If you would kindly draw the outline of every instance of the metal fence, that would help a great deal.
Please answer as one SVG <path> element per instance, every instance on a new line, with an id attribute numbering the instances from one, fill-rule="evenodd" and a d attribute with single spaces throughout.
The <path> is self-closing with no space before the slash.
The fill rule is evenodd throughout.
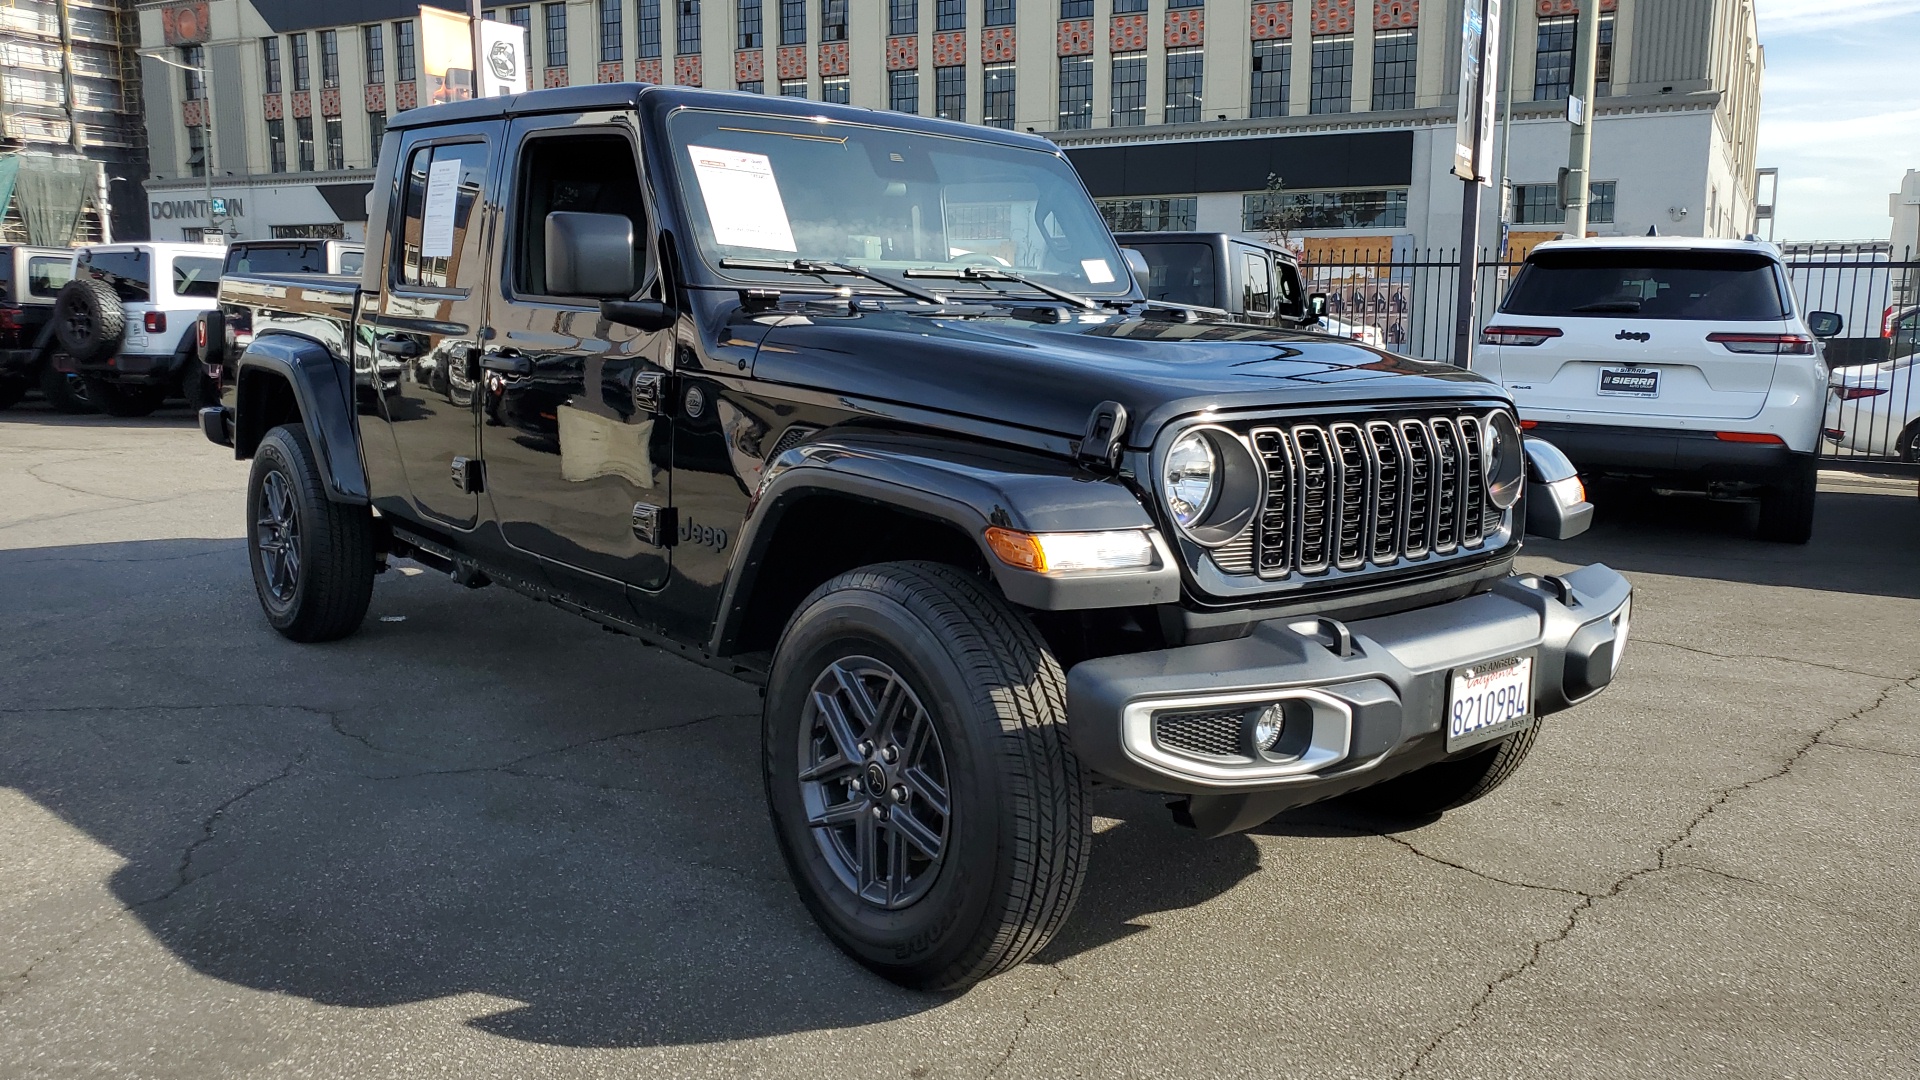
<path id="1" fill-rule="evenodd" d="M 1842 316 L 1842 331 L 1824 344 L 1833 377 L 1823 425 L 1822 451 L 1828 465 L 1920 473 L 1920 394 L 1913 371 L 1920 348 L 1920 253 L 1910 248 L 1895 251 L 1886 242 L 1781 245 L 1791 287 L 1801 312 L 1830 311 Z M 1308 252 L 1300 264 L 1308 291 L 1326 293 L 1331 326 L 1408 356 L 1452 363 L 1460 266 L 1457 249 L 1402 249 L 1372 251 Z M 1521 263 L 1481 252 L 1474 333 L 1490 320 Z"/>

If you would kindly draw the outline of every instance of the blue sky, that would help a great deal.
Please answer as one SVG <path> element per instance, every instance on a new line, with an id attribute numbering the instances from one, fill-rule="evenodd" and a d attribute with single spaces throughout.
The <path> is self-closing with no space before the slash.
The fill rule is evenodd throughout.
<path id="1" fill-rule="evenodd" d="M 1886 239 L 1891 228 L 1886 201 L 1907 169 L 1920 168 L 1920 0 L 1756 0 L 1760 37 L 1766 53 L 1758 164 L 1781 169 L 1775 236 L 1779 240 Z"/>

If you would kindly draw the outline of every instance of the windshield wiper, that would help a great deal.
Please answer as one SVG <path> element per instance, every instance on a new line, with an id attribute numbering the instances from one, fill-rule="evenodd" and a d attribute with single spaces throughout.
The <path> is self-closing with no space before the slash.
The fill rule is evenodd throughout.
<path id="1" fill-rule="evenodd" d="M 1003 269 L 973 266 L 950 270 L 942 269 L 908 269 L 902 273 L 907 277 L 992 282 L 1004 282 L 1022 285 L 1085 310 L 1099 311 L 1101 306 L 1089 299 Z"/>
<path id="2" fill-rule="evenodd" d="M 808 274 L 817 276 L 838 275 L 853 276 L 878 283 L 909 297 L 943 307 L 948 299 L 940 294 L 918 288 L 910 284 L 860 268 L 841 264 L 798 258 L 788 261 L 727 258 L 720 261 L 720 268 Z"/>
<path id="3" fill-rule="evenodd" d="M 1623 312 L 1628 313 L 1639 312 L 1643 302 L 1636 300 L 1615 300 L 1593 303 L 1577 306 L 1572 309 L 1575 313 L 1602 312 Z"/>

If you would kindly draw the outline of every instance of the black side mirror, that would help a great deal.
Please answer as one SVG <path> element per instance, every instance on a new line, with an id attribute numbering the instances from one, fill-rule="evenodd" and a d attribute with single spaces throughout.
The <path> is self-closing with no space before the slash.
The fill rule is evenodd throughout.
<path id="1" fill-rule="evenodd" d="M 1308 295 L 1307 300 L 1307 314 L 1310 319 L 1318 320 L 1327 314 L 1328 301 L 1325 293 L 1316 292 Z"/>
<path id="2" fill-rule="evenodd" d="M 545 246 L 548 292 L 553 296 L 629 297 L 635 290 L 633 221 L 624 215 L 558 211 L 547 214 L 545 226 Z"/>
<path id="3" fill-rule="evenodd" d="M 609 321 L 648 332 L 658 332 L 672 327 L 678 318 L 678 313 L 666 303 L 656 300 L 602 300 L 601 305 L 602 316 Z"/>
<path id="4" fill-rule="evenodd" d="M 1826 311 L 1813 311 L 1806 316 L 1806 323 L 1811 333 L 1818 338 L 1825 339 L 1837 336 L 1844 326 L 1844 319 L 1839 313 Z"/>

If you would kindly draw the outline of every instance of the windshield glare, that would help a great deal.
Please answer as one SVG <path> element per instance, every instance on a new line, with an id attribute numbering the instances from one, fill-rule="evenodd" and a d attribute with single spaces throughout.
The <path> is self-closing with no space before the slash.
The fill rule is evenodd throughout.
<path id="1" fill-rule="evenodd" d="M 1057 155 L 1013 146 L 855 124 L 685 110 L 669 124 L 683 193 L 702 256 L 717 269 L 722 259 L 807 260 L 839 263 L 897 275 L 908 269 L 958 271 L 970 266 L 1011 272 L 1077 293 L 1118 296 L 1131 286 L 1118 249 L 1071 167 Z M 752 271 L 727 269 L 729 277 L 762 277 Z M 937 287 L 950 293 L 955 286 L 942 280 Z"/>

